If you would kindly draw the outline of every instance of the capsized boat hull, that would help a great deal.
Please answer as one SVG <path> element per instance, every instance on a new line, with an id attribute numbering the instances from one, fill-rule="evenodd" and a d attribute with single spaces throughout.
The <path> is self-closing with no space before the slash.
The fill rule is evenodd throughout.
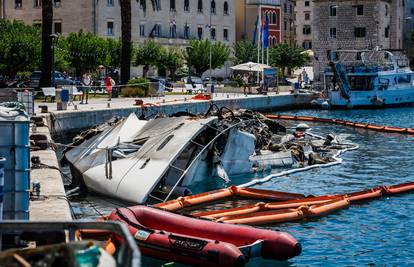
<path id="1" fill-rule="evenodd" d="M 222 224 L 209 221 L 196 219 L 144 206 L 136 206 L 127 208 L 120 208 L 111 213 L 107 220 L 120 221 L 127 225 L 132 235 L 136 238 L 143 253 L 155 257 L 161 257 L 187 264 L 202 266 L 237 266 L 246 261 L 249 257 L 260 256 L 264 258 L 278 260 L 286 260 L 299 255 L 301 251 L 301 246 L 296 239 L 286 233 L 254 228 L 246 226 Z M 215 258 L 208 257 L 205 253 L 209 254 L 208 249 L 215 245 Z M 244 254 L 240 254 L 236 251 L 244 251 Z M 261 246 L 254 246 L 259 242 Z M 212 239 L 214 244 L 210 243 Z"/>

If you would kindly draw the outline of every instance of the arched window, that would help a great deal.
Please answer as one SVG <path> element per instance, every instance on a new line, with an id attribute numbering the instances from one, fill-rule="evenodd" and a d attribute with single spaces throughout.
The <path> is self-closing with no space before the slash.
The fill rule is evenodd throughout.
<path id="1" fill-rule="evenodd" d="M 184 11 L 189 12 L 190 11 L 189 4 L 189 0 L 184 0 Z"/>
<path id="2" fill-rule="evenodd" d="M 225 1 L 224 4 L 224 15 L 228 15 L 229 13 L 229 6 L 227 1 Z"/>
<path id="3" fill-rule="evenodd" d="M 212 14 L 216 14 L 216 4 L 215 0 L 212 0 L 211 3 L 211 12 Z"/>
<path id="4" fill-rule="evenodd" d="M 272 24 L 277 24 L 277 16 L 276 12 L 273 12 L 272 15 L 272 19 L 271 17 Z"/>
<path id="5" fill-rule="evenodd" d="M 176 10 L 176 4 L 175 0 L 170 0 L 170 11 L 175 12 Z"/>
<path id="6" fill-rule="evenodd" d="M 203 1 L 202 0 L 198 0 L 198 12 L 202 13 L 203 11 Z"/>

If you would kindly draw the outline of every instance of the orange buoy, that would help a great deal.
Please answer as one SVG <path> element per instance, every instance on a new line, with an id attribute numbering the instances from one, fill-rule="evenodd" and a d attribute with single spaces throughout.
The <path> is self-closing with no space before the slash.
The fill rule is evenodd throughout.
<path id="1" fill-rule="evenodd" d="M 305 195 L 301 194 L 282 192 L 277 191 L 265 190 L 250 188 L 237 188 L 236 195 L 239 196 L 243 197 L 256 198 L 272 200 L 277 201 L 284 201 L 297 199 L 301 199 L 306 197 Z"/>

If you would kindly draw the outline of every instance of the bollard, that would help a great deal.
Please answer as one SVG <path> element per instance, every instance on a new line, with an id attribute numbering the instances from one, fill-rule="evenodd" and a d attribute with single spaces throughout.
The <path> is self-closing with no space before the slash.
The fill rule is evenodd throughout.
<path id="1" fill-rule="evenodd" d="M 166 100 L 164 99 L 163 98 L 162 103 L 166 103 Z"/>
<path id="2" fill-rule="evenodd" d="M 109 101 L 107 104 L 107 108 L 110 108 L 111 107 Z"/>
<path id="3" fill-rule="evenodd" d="M 33 195 L 37 196 L 35 197 L 40 197 L 41 184 L 40 183 L 38 180 L 34 180 L 32 183 L 32 189 Z"/>
<path id="4" fill-rule="evenodd" d="M 74 108 L 74 110 L 78 110 L 78 107 L 75 103 Z"/>

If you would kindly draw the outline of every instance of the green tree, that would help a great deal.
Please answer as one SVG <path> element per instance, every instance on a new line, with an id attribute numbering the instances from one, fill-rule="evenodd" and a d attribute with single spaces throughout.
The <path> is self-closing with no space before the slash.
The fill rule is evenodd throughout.
<path id="1" fill-rule="evenodd" d="M 277 45 L 276 47 L 270 49 L 269 54 L 269 62 L 271 66 L 278 67 L 281 71 L 283 75 L 286 68 L 287 68 L 289 73 L 292 69 L 304 66 L 309 61 L 308 55 L 302 53 L 303 49 L 296 46 L 292 46 L 287 44 L 282 43 Z"/>
<path id="2" fill-rule="evenodd" d="M 68 57 L 67 60 L 70 66 L 76 71 L 76 75 L 80 76 L 82 71 L 89 70 L 95 70 L 99 65 L 103 65 L 108 68 L 111 69 L 119 67 L 120 63 L 120 59 L 121 45 L 119 41 L 113 39 L 100 37 L 93 34 L 81 31 L 77 33 L 71 33 L 68 37 L 63 40 L 59 41 L 58 49 L 63 51 L 62 53 Z"/>
<path id="3" fill-rule="evenodd" d="M 175 48 L 171 48 L 169 49 L 163 49 L 159 62 L 159 64 L 158 68 L 160 69 L 164 68 L 164 69 L 168 70 L 169 74 L 172 78 L 174 81 L 175 79 L 175 75 L 178 69 L 181 68 L 184 62 L 184 58 L 182 53 L 180 49 Z"/>
<path id="4" fill-rule="evenodd" d="M 164 53 L 164 48 L 158 43 L 152 40 L 148 40 L 137 48 L 136 53 L 135 65 L 138 66 L 143 66 L 143 76 L 146 77 L 150 67 L 154 66 L 159 67 L 160 65 L 160 61 Z"/>
<path id="5" fill-rule="evenodd" d="M 32 71 L 39 66 L 40 62 L 41 38 L 40 30 L 34 26 L 29 26 L 17 21 L 0 20 L 0 73 L 4 74 L 10 77 L 14 77 L 18 72 L 25 71 Z"/>
<path id="6" fill-rule="evenodd" d="M 53 22 L 53 0 L 42 0 L 42 35 L 41 58 L 41 68 L 42 72 L 39 83 L 39 87 L 51 87 L 51 80 L 52 76 L 51 74 L 53 61 L 52 48 L 52 38 L 51 38 Z"/>
<path id="7" fill-rule="evenodd" d="M 189 47 L 187 47 L 185 57 L 188 65 L 194 68 L 197 75 L 201 76 L 203 72 L 204 72 L 210 68 L 210 46 L 211 48 L 211 58 L 212 56 L 211 64 L 212 70 L 223 66 L 225 62 L 229 59 L 230 54 L 230 50 L 228 46 L 222 43 L 218 42 L 212 43 L 208 40 L 192 40 Z"/>
<path id="8" fill-rule="evenodd" d="M 249 62 L 256 62 L 257 60 L 257 48 L 252 42 L 247 40 L 243 40 L 243 41 L 236 42 L 233 46 L 235 61 L 236 64 L 239 64 Z"/>

